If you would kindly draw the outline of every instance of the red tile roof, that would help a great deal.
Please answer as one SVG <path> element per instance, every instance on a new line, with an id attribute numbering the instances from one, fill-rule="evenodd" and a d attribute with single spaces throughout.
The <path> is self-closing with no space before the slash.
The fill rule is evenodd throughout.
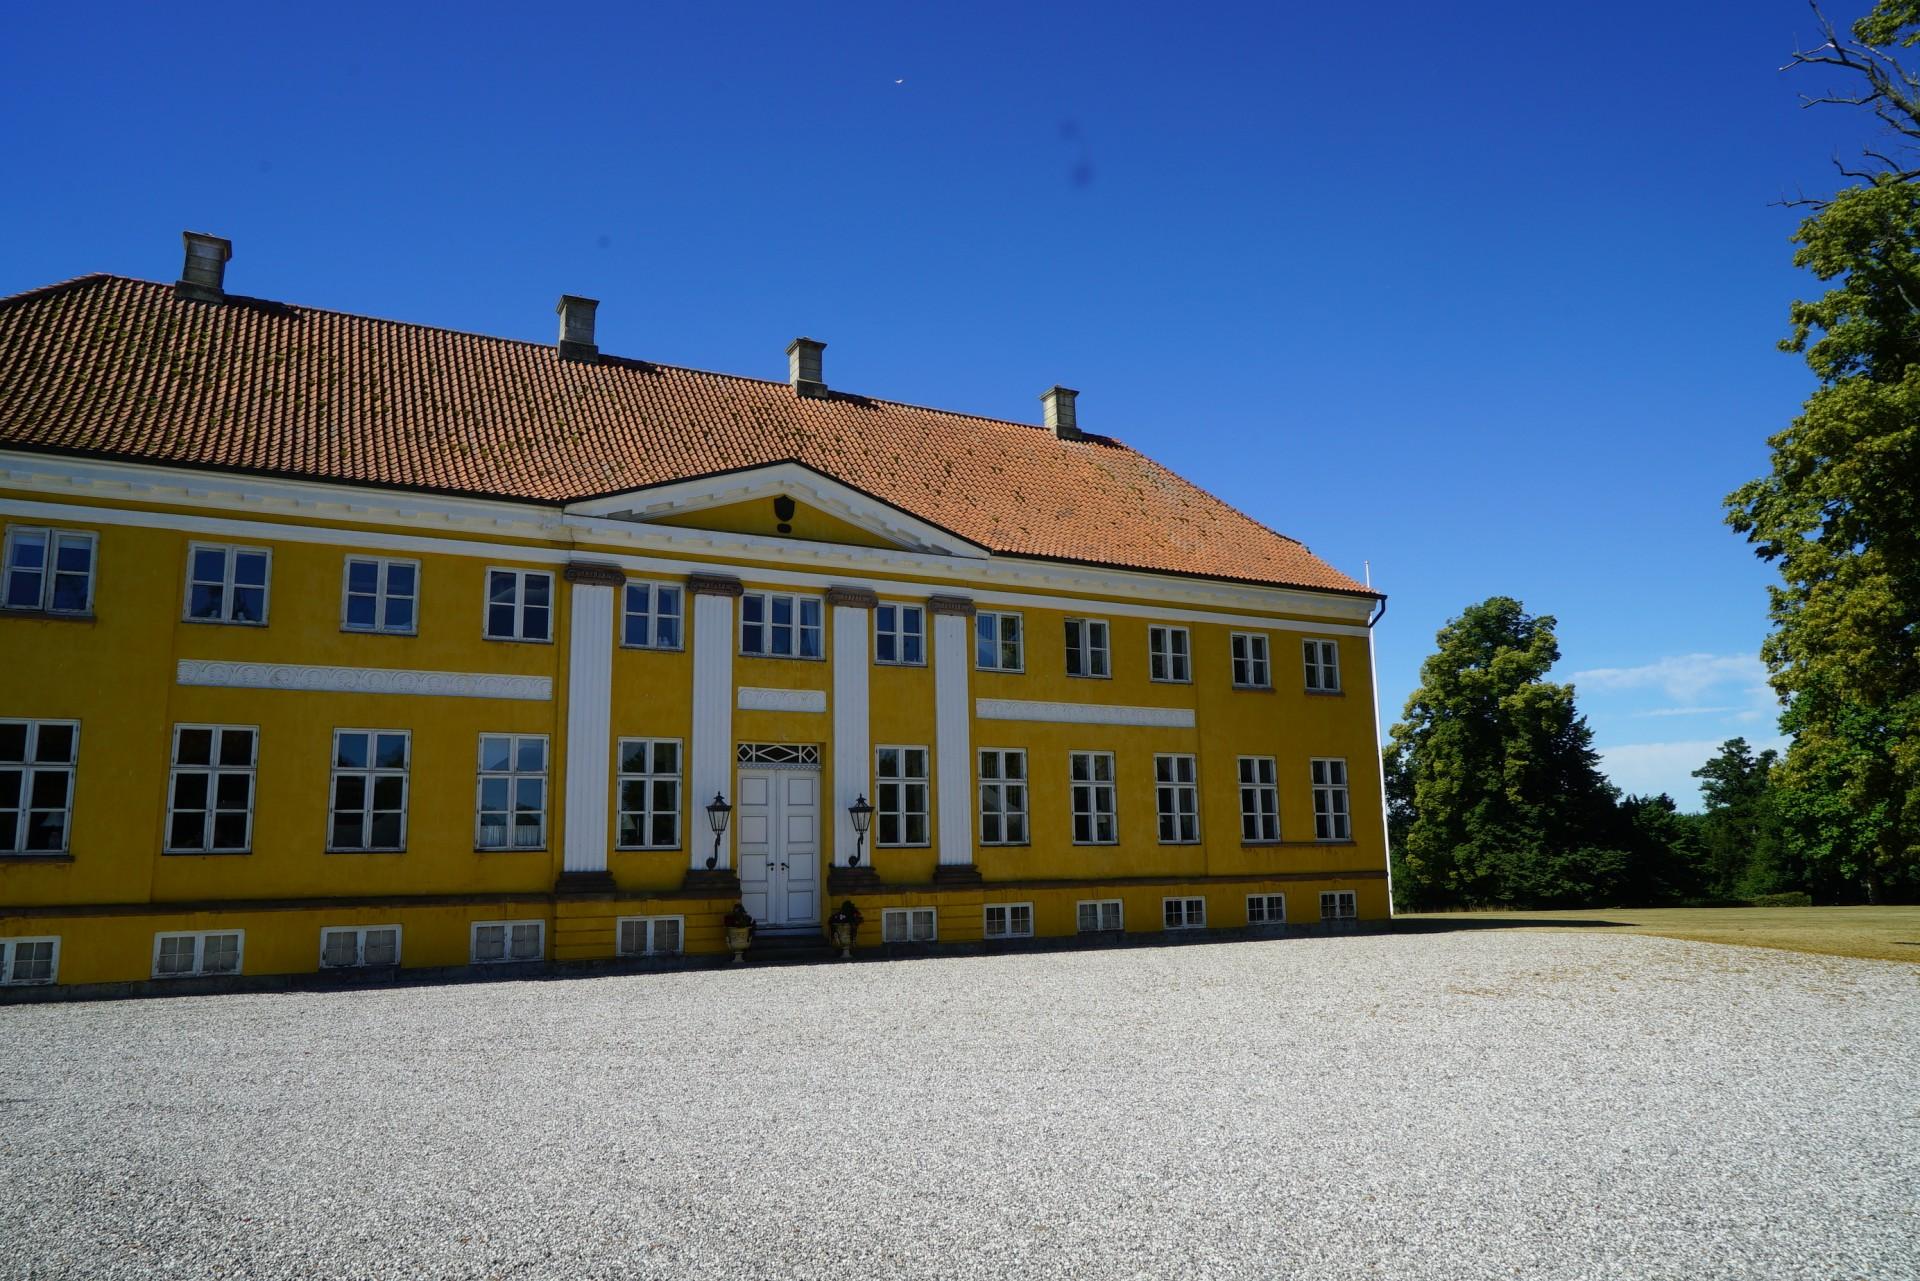
<path id="1" fill-rule="evenodd" d="M 1102 436 L 1063 442 L 1039 427 L 836 393 L 822 399 L 800 397 L 785 384 L 606 357 L 597 365 L 562 361 L 546 346 L 238 297 L 214 305 L 177 299 L 171 286 L 98 274 L 0 300 L 0 446 L 438 492 L 559 503 L 781 461 L 795 460 L 998 553 L 1363 594 L 1363 585 L 1128 447 Z"/>

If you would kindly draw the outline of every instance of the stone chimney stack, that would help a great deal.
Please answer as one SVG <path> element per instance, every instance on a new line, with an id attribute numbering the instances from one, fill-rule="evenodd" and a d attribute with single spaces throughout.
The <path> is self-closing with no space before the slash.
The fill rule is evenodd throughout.
<path id="1" fill-rule="evenodd" d="M 826 344 L 806 337 L 795 338 L 787 349 L 790 371 L 790 384 L 797 395 L 809 397 L 825 397 L 828 389 L 823 380 L 823 352 Z"/>
<path id="2" fill-rule="evenodd" d="M 231 241 L 210 234 L 187 231 L 183 233 L 185 256 L 182 277 L 176 282 L 176 296 L 189 300 L 216 303 L 224 301 L 224 269 L 232 254 Z"/>
<path id="3" fill-rule="evenodd" d="M 1076 440 L 1084 438 L 1077 426 L 1076 398 L 1078 391 L 1056 385 L 1042 394 L 1044 425 L 1060 440 Z"/>
<path id="4" fill-rule="evenodd" d="M 595 322 L 598 300 L 563 294 L 557 303 L 556 311 L 560 318 L 557 350 L 560 359 L 588 363 L 597 363 L 599 351 L 595 341 Z"/>

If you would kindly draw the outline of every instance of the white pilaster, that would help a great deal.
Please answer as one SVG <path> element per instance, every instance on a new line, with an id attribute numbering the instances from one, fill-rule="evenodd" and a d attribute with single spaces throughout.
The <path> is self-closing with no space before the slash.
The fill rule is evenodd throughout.
<path id="1" fill-rule="evenodd" d="M 621 577 L 619 570 L 601 566 L 569 566 L 570 605 L 563 869 L 564 874 L 604 874 L 607 870 L 610 763 L 611 664 L 615 585 Z"/>
<path id="2" fill-rule="evenodd" d="M 936 715 L 936 796 L 938 865 L 970 865 L 974 863 L 972 773 L 969 688 L 972 659 L 972 603 L 963 598 L 934 596 L 928 603 L 934 620 L 934 664 Z"/>
<path id="3" fill-rule="evenodd" d="M 856 847 L 857 838 L 848 810 L 862 794 L 872 801 L 870 774 L 870 635 L 874 594 L 835 588 L 829 595 L 832 604 L 832 755 L 834 798 L 832 863 L 845 868 Z M 863 863 L 871 867 L 872 835 L 868 835 Z"/>
<path id="4" fill-rule="evenodd" d="M 732 786 L 734 744 L 732 735 L 734 627 L 734 599 L 741 591 L 737 580 L 700 577 L 690 580 L 689 588 L 693 601 L 692 637 L 693 657 L 692 741 L 689 752 L 690 793 L 686 802 L 685 824 L 691 869 L 703 869 L 712 850 L 704 809 L 718 793 L 737 805 Z M 731 867 L 732 826 L 722 844 L 717 869 Z"/>

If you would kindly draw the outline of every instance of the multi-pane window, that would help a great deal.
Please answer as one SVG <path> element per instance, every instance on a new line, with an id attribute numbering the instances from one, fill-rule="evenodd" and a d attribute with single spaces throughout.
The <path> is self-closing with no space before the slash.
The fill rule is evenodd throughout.
<path id="1" fill-rule="evenodd" d="M 207 932 L 159 933 L 155 935 L 153 975 L 158 978 L 234 974 L 241 973 L 243 931 Z"/>
<path id="2" fill-rule="evenodd" d="M 925 664 L 925 612 L 923 607 L 882 602 L 875 609 L 875 661 L 882 664 L 921 665 Z"/>
<path id="3" fill-rule="evenodd" d="M 195 621 L 260 625 L 267 621 L 270 556 L 269 549 L 198 544 L 190 545 L 186 618 Z"/>
<path id="4" fill-rule="evenodd" d="M 1076 910 L 1077 926 L 1079 933 L 1114 932 L 1122 930 L 1124 917 L 1122 900 L 1116 899 L 1101 900 L 1078 901 Z"/>
<path id="5" fill-rule="evenodd" d="M 0 720 L 0 853 L 61 854 L 68 850 L 70 823 L 79 730 L 77 721 Z"/>
<path id="6" fill-rule="evenodd" d="M 630 581 L 625 584 L 622 643 L 631 647 L 677 650 L 683 647 L 683 589 L 676 585 L 650 582 Z"/>
<path id="7" fill-rule="evenodd" d="M 1150 680 L 1154 681 L 1186 683 L 1191 681 L 1190 633 L 1186 627 L 1164 626 L 1151 626 L 1149 632 Z"/>
<path id="8" fill-rule="evenodd" d="M 490 639 L 543 642 L 551 640 L 552 591 L 553 577 L 550 572 L 491 568 L 487 572 L 487 594 L 485 636 Z"/>
<path id="9" fill-rule="evenodd" d="M 618 923 L 618 953 L 624 956 L 646 956 L 679 954 L 683 949 L 684 918 L 679 916 L 663 917 L 621 917 Z"/>
<path id="10" fill-rule="evenodd" d="M 1258 689 L 1271 688 L 1268 641 L 1267 634 L 1234 632 L 1230 636 L 1230 647 L 1232 663 L 1232 682 L 1235 687 Z"/>
<path id="11" fill-rule="evenodd" d="M 682 745 L 679 739 L 624 739 L 619 740 L 617 789 L 618 807 L 617 847 L 624 849 L 672 849 L 680 846 L 682 771 Z"/>
<path id="12" fill-rule="evenodd" d="M 1117 841 L 1114 754 L 1106 752 L 1072 752 L 1070 758 L 1070 775 L 1074 844 L 1108 844 Z"/>
<path id="13" fill-rule="evenodd" d="M 97 536 L 90 532 L 11 526 L 6 530 L 4 554 L 5 580 L 3 603 L 5 609 L 69 614 L 87 614 L 92 608 Z"/>
<path id="14" fill-rule="evenodd" d="M 1066 671 L 1069 676 L 1105 678 L 1110 675 L 1108 624 L 1102 620 L 1070 618 L 1065 620 Z"/>
<path id="15" fill-rule="evenodd" d="M 1034 934 L 1032 903 L 1011 904 L 987 904 L 984 910 L 984 936 L 988 939 L 1030 937 Z"/>
<path id="16" fill-rule="evenodd" d="M 823 655 L 822 623 L 823 605 L 819 598 L 767 592 L 745 592 L 741 598 L 741 653 L 745 655 L 817 659 Z"/>
<path id="17" fill-rule="evenodd" d="M 323 969 L 393 966 L 399 963 L 401 929 L 397 926 L 331 927 L 321 929 L 320 964 Z"/>
<path id="18" fill-rule="evenodd" d="M 345 562 L 343 586 L 343 626 L 346 630 L 409 634 L 416 631 L 419 572 L 418 561 L 375 557 L 349 556 Z"/>
<path id="19" fill-rule="evenodd" d="M 982 749 L 979 754 L 980 838 L 982 845 L 1023 845 L 1028 843 L 1028 805 L 1026 752 L 1019 749 Z"/>
<path id="20" fill-rule="evenodd" d="M 928 751 L 925 747 L 881 746 L 875 752 L 877 846 L 925 846 L 929 839 Z"/>
<path id="21" fill-rule="evenodd" d="M 1163 899 L 1163 927 L 1168 930 L 1199 929 L 1206 927 L 1206 908 L 1205 899 L 1201 897 L 1171 897 Z"/>
<path id="22" fill-rule="evenodd" d="M 328 849 L 336 851 L 397 851 L 405 848 L 410 736 L 407 731 L 335 730 L 334 737 Z"/>
<path id="23" fill-rule="evenodd" d="M 547 788 L 547 737 L 540 735 L 486 735 L 480 735 L 477 780 L 476 848 L 482 850 L 539 849 L 545 846 L 545 819 Z"/>
<path id="24" fill-rule="evenodd" d="M 1276 764 L 1273 757 L 1239 757 L 1238 764 L 1240 807 L 1242 822 L 1242 839 L 1251 842 L 1270 842 L 1280 840 Z"/>
<path id="25" fill-rule="evenodd" d="M 470 961 L 474 964 L 492 964 L 534 961 L 544 958 L 544 922 L 537 920 L 477 922 L 472 925 L 470 939 Z"/>
<path id="26" fill-rule="evenodd" d="M 230 853 L 250 851 L 258 735 L 254 727 L 179 725 L 174 727 L 166 847 L 168 853 Z"/>
<path id="27" fill-rule="evenodd" d="M 0 938 L 0 985 L 23 985 L 52 983 L 57 976 L 59 945 L 58 936 L 32 938 Z"/>
<path id="28" fill-rule="evenodd" d="M 882 936 L 885 943 L 931 942 L 936 940 L 936 910 L 932 908 L 910 908 L 906 909 L 882 909 Z"/>
<path id="29" fill-rule="evenodd" d="M 1323 891 L 1320 895 L 1321 920 L 1351 920 L 1357 917 L 1356 894 L 1352 891 Z"/>
<path id="30" fill-rule="evenodd" d="M 1285 898 L 1283 894 L 1253 894 L 1246 897 L 1248 925 L 1276 925 L 1285 923 Z"/>
<path id="31" fill-rule="evenodd" d="M 1311 760 L 1311 775 L 1317 840 L 1351 840 L 1346 761 L 1342 759 L 1316 759 Z"/>
<path id="32" fill-rule="evenodd" d="M 1199 840 L 1196 768 L 1196 758 L 1189 754 L 1156 754 L 1155 762 L 1159 843 L 1193 843 Z"/>
<path id="33" fill-rule="evenodd" d="M 1341 688 L 1340 679 L 1337 642 L 1330 640 L 1308 639 L 1303 642 L 1303 650 L 1305 674 L 1305 687 L 1308 691 L 1328 693 L 1339 692 Z"/>
<path id="34" fill-rule="evenodd" d="M 1012 672 L 1023 672 L 1023 622 L 1020 613 L 980 611 L 975 615 L 976 649 L 976 666 L 981 670 Z"/>

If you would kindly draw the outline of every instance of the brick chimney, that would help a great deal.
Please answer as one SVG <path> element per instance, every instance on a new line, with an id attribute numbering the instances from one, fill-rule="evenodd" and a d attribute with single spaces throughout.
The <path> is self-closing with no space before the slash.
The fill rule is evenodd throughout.
<path id="1" fill-rule="evenodd" d="M 1060 440 L 1076 440 L 1084 438 L 1077 426 L 1076 398 L 1078 391 L 1056 385 L 1042 394 L 1044 425 Z"/>
<path id="2" fill-rule="evenodd" d="M 588 363 L 597 363 L 599 350 L 595 342 L 595 320 L 598 300 L 563 294 L 557 303 L 556 311 L 560 318 L 557 351 L 560 359 Z"/>
<path id="3" fill-rule="evenodd" d="M 825 397 L 828 389 L 823 380 L 823 365 L 822 354 L 826 344 L 806 337 L 795 338 L 787 349 L 790 371 L 790 384 L 797 395 L 809 397 Z"/>
<path id="4" fill-rule="evenodd" d="M 210 234 L 187 231 L 183 233 L 185 256 L 182 276 L 176 283 L 176 297 L 195 301 L 218 303 L 224 300 L 224 267 L 232 255 L 231 241 Z"/>

